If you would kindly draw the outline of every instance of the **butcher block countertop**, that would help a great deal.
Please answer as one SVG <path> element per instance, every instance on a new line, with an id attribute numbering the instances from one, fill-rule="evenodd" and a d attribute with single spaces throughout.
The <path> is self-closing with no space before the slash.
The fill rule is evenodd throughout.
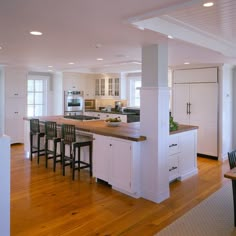
<path id="1" fill-rule="evenodd" d="M 58 125 L 65 124 L 71 124 L 75 125 L 77 129 L 82 131 L 89 132 L 106 136 L 109 136 L 128 140 L 133 141 L 138 141 L 136 142 L 144 141 L 148 138 L 147 137 L 140 134 L 140 122 L 126 123 L 121 123 L 119 127 L 108 127 L 105 122 L 104 120 L 98 120 L 82 121 L 71 119 L 65 118 L 62 116 L 45 116 L 43 117 L 37 117 L 41 122 L 48 121 L 53 121 L 57 122 Z M 175 131 L 170 132 L 170 135 L 195 129 L 199 128 L 196 126 L 183 125 L 179 124 L 178 129 Z M 24 120 L 31 120 L 29 119 L 33 117 L 25 117 Z"/>
<path id="2" fill-rule="evenodd" d="M 58 125 L 65 124 L 71 124 L 75 125 L 77 129 L 82 131 L 89 132 L 106 136 L 109 136 L 128 140 L 132 141 L 136 141 L 138 142 L 147 140 L 145 136 L 140 135 L 140 124 L 139 122 L 129 123 L 124 123 L 122 122 L 119 127 L 108 127 L 105 122 L 104 120 L 97 120 L 83 121 L 65 118 L 62 116 L 46 116 L 44 117 L 37 117 L 41 122 L 48 121 L 53 121 L 57 122 Z M 29 118 L 24 118 L 24 120 L 28 120 L 31 118 L 27 117 Z"/>

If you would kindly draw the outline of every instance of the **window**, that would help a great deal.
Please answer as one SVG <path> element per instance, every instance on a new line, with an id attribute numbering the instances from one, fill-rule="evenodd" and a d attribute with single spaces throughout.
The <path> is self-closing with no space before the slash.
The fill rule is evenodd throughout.
<path id="1" fill-rule="evenodd" d="M 27 83 L 27 115 L 30 116 L 41 116 L 46 115 L 46 90 L 47 80 L 42 76 L 40 76 L 30 75 L 28 80 Z"/>
<path id="2" fill-rule="evenodd" d="M 140 93 L 141 83 L 141 79 L 140 77 L 138 78 L 130 78 L 130 106 L 136 107 L 140 107 Z"/>

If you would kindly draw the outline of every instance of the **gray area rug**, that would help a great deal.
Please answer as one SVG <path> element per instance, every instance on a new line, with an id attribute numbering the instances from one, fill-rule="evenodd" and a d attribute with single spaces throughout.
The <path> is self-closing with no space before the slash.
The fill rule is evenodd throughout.
<path id="1" fill-rule="evenodd" d="M 154 236 L 231 236 L 236 235 L 236 229 L 234 226 L 233 200 L 232 189 L 232 185 L 230 180 L 226 185 L 199 204 L 194 208 L 181 217 L 158 233 Z"/>

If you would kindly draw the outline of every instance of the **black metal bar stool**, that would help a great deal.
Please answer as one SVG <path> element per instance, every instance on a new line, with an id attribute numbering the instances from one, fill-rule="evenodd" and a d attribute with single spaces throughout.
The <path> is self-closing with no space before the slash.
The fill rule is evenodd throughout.
<path id="1" fill-rule="evenodd" d="M 62 162 L 61 147 L 58 153 L 58 144 L 61 144 L 61 138 L 57 136 L 57 123 L 52 121 L 46 121 L 45 124 L 45 163 L 46 169 L 48 166 L 48 161 L 49 159 L 53 159 L 53 170 L 55 173 L 56 167 L 56 163 L 60 162 L 60 163 Z M 51 146 L 50 144 L 51 142 Z"/>
<path id="2" fill-rule="evenodd" d="M 92 145 L 93 141 L 92 138 L 83 135 L 79 135 L 77 140 L 76 141 L 76 136 L 75 125 L 63 124 L 62 127 L 62 159 L 63 177 L 65 174 L 65 167 L 69 165 L 70 165 L 72 169 L 72 180 L 74 180 L 75 170 L 79 170 L 85 168 L 90 168 L 90 176 L 92 176 Z M 86 161 L 81 161 L 80 154 L 80 148 L 86 146 L 90 147 L 89 148 L 89 163 L 85 162 Z M 66 146 L 68 147 L 69 152 L 66 156 Z"/>
<path id="3" fill-rule="evenodd" d="M 37 153 L 37 162 L 39 165 L 39 159 L 40 155 L 44 155 L 45 151 L 44 145 L 44 141 L 45 133 L 40 131 L 39 119 L 30 119 L 30 160 L 32 161 L 33 154 L 36 153 Z"/>

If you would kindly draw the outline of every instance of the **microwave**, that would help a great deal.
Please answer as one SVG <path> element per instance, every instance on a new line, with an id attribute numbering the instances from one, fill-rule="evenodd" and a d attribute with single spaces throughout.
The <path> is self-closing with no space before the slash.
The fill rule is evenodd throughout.
<path id="1" fill-rule="evenodd" d="M 96 108 L 96 100 L 94 99 L 85 99 L 84 106 L 86 111 L 87 110 L 95 110 Z"/>

